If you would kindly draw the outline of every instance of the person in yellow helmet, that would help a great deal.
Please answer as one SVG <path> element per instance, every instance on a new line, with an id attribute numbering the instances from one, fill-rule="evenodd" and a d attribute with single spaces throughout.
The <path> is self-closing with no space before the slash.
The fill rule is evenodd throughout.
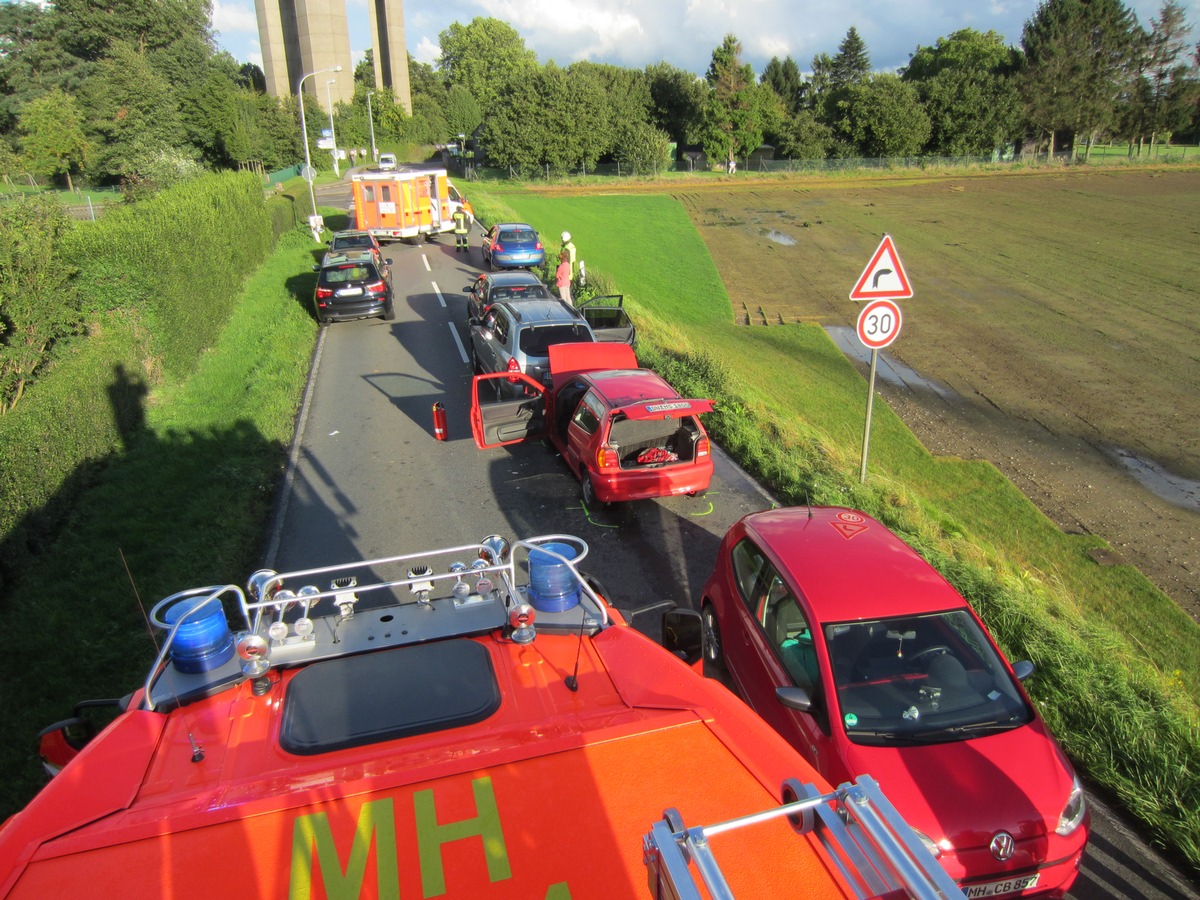
<path id="1" fill-rule="evenodd" d="M 562 245 L 562 250 L 568 252 L 572 282 L 576 274 L 576 248 L 571 238 L 571 234 L 567 231 L 563 231 L 561 235 Z"/>

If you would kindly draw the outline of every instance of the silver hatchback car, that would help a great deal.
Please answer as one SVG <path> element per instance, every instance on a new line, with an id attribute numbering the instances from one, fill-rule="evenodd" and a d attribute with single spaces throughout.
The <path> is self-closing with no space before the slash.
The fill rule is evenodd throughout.
<path id="1" fill-rule="evenodd" d="M 524 299 L 494 303 L 486 312 L 483 318 L 470 318 L 470 353 L 472 368 L 476 374 L 506 371 L 525 374 L 539 382 L 546 382 L 548 375 L 548 349 L 552 344 L 596 341 L 594 333 L 581 314 L 556 299 Z M 515 377 L 512 384 L 502 383 L 501 393 L 511 389 L 510 398 L 524 393 L 519 381 Z"/>

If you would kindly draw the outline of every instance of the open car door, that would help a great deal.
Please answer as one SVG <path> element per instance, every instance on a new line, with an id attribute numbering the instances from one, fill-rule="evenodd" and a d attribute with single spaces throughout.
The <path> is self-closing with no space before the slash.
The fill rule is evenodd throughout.
<path id="1" fill-rule="evenodd" d="M 472 397 L 470 415 L 472 435 L 477 446 L 482 450 L 541 437 L 545 434 L 545 388 L 529 377 L 520 373 L 497 372 L 475 375 L 472 380 Z M 526 389 L 525 395 L 514 399 L 503 399 L 505 393 L 511 391 L 512 383 L 519 383 Z"/>
<path id="2" fill-rule="evenodd" d="M 576 376 L 588 372 L 615 369 L 636 369 L 638 364 L 634 350 L 628 344 L 600 342 L 552 344 L 548 349 L 548 365 L 554 391 Z"/>
<path id="3" fill-rule="evenodd" d="M 577 310 L 589 324 L 598 342 L 616 342 L 636 346 L 636 330 L 632 321 L 623 307 L 623 295 L 611 295 L 595 297 L 577 306 Z"/>

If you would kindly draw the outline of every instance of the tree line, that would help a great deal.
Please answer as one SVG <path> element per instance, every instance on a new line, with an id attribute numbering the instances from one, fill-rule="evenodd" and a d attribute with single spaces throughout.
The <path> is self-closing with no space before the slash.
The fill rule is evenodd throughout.
<path id="1" fill-rule="evenodd" d="M 873 72 L 868 47 L 851 26 L 834 54 L 818 53 L 804 72 L 796 60 L 774 58 L 756 76 L 734 34 L 726 35 L 702 77 L 662 61 L 639 69 L 587 62 L 541 64 L 516 30 L 499 19 L 479 17 L 441 32 L 437 64 L 410 63 L 412 114 L 396 104 L 388 89 L 375 90 L 371 53 L 356 68 L 354 98 L 335 109 L 336 131 L 344 146 L 368 146 L 371 133 L 385 146 L 443 144 L 465 134 L 484 148 L 489 162 L 524 174 L 586 170 L 615 161 L 631 172 L 657 171 L 671 163 L 671 148 L 700 150 L 711 167 L 746 157 L 766 142 L 781 159 L 914 156 L 985 156 L 1021 145 L 1086 154 L 1096 139 L 1126 141 L 1134 150 L 1175 137 L 1195 140 L 1200 129 L 1200 46 L 1189 45 L 1190 26 L 1179 0 L 1166 0 L 1146 28 L 1120 0 L 1044 0 L 1024 26 L 1019 47 L 1007 46 L 1000 34 L 964 29 L 917 48 L 898 72 Z M 261 70 L 214 48 L 209 0 L 59 0 L 51 6 L 25 2 L 0 4 L 0 175 L 30 174 L 71 186 L 78 177 L 93 185 L 121 185 L 130 196 L 211 170 L 260 165 L 268 171 L 283 168 L 304 157 L 296 99 L 269 97 Z M 327 116 L 306 94 L 306 121 L 314 141 Z M 328 154 L 314 153 L 314 164 L 330 166 Z"/>

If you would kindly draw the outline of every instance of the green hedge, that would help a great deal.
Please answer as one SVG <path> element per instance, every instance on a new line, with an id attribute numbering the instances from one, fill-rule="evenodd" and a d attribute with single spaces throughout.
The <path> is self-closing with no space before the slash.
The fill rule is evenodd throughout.
<path id="1" fill-rule="evenodd" d="M 249 173 L 229 173 L 200 177 L 141 202 L 111 210 L 98 221 L 77 229 L 65 243 L 63 254 L 79 268 L 77 282 L 85 311 L 93 314 L 108 310 L 137 309 L 144 318 L 153 343 L 151 365 L 177 377 L 192 370 L 201 352 L 213 342 L 229 315 L 245 277 L 266 257 L 274 242 L 271 222 L 265 209 L 260 179 Z"/>
<path id="2" fill-rule="evenodd" d="M 123 439 L 136 425 L 138 399 L 129 376 L 140 371 L 147 350 L 143 330 L 136 327 L 133 316 L 111 313 L 98 319 L 91 337 L 75 340 L 16 408 L 0 418 L 0 590 L 20 572 L 51 537 L 74 499 L 89 484 L 95 465 L 121 449 Z"/>
<path id="3" fill-rule="evenodd" d="M 58 258 L 78 272 L 75 281 L 89 328 L 86 334 L 59 342 L 51 361 L 14 410 L 0 417 L 0 590 L 55 533 L 76 497 L 89 483 L 94 468 L 122 449 L 122 440 L 139 426 L 146 386 L 189 373 L 225 324 L 247 277 L 257 269 L 275 244 L 274 222 L 284 223 L 290 203 L 278 200 L 279 214 L 268 214 L 260 180 L 251 174 L 222 174 L 201 177 L 135 204 L 113 208 L 100 221 L 79 223 L 64 239 Z"/>

